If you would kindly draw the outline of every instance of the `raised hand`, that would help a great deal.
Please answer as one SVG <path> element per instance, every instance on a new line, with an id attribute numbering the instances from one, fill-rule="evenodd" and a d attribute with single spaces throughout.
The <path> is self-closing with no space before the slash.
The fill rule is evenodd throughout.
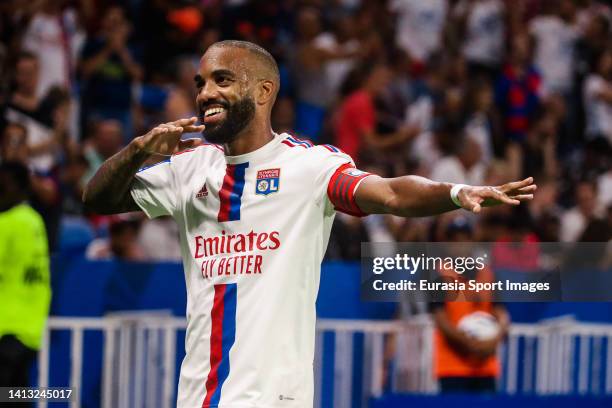
<path id="1" fill-rule="evenodd" d="M 184 132 L 200 132 L 204 130 L 205 125 L 196 125 L 197 120 L 196 116 L 188 119 L 183 119 L 158 125 L 146 134 L 138 138 L 138 145 L 142 151 L 151 155 L 159 155 L 168 156 L 189 148 L 197 147 L 202 143 L 201 139 L 194 138 L 181 141 L 181 137 Z"/>
<path id="2" fill-rule="evenodd" d="M 109 214 L 140 210 L 129 192 L 135 175 L 144 163 L 154 155 L 169 156 L 182 150 L 200 145 L 203 141 L 199 139 L 179 140 L 184 132 L 201 132 L 205 126 L 196 125 L 197 117 L 182 119 L 157 126 L 145 135 L 135 138 L 126 147 L 103 163 L 86 187 L 83 193 L 83 201 L 88 208 L 100 214 Z"/>
<path id="3" fill-rule="evenodd" d="M 533 199 L 533 194 L 537 188 L 531 176 L 521 181 L 511 182 L 497 187 L 487 186 L 466 186 L 461 189 L 457 197 L 463 208 L 478 214 L 482 207 L 486 207 L 504 204 L 517 205 L 524 201 Z"/>

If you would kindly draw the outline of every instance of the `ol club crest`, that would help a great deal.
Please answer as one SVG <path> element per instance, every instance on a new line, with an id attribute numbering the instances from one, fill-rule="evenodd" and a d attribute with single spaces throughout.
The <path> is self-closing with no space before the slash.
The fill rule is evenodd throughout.
<path id="1" fill-rule="evenodd" d="M 257 174 L 255 193 L 261 195 L 267 196 L 269 194 L 273 193 L 278 192 L 279 188 L 280 174 L 280 168 L 273 169 L 259 170 Z"/>

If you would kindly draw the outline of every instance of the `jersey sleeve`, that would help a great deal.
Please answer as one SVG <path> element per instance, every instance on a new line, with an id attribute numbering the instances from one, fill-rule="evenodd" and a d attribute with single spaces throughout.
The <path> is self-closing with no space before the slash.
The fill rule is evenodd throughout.
<path id="1" fill-rule="evenodd" d="M 171 160 L 167 160 L 148 167 L 143 168 L 138 171 L 131 189 L 131 194 L 134 200 L 137 204 L 149 218 L 154 218 L 166 215 L 173 215 L 178 205 L 178 191 L 173 171 Z"/>
<path id="2" fill-rule="evenodd" d="M 335 147 L 330 145 L 317 146 L 318 149 L 326 149 L 326 151 L 321 151 L 317 163 L 319 171 L 317 185 L 322 187 L 323 191 L 321 191 L 325 204 L 326 211 L 340 211 L 355 216 L 366 216 L 367 214 L 360 210 L 355 201 L 355 193 L 362 180 L 372 174 L 356 169 L 352 158 Z"/>

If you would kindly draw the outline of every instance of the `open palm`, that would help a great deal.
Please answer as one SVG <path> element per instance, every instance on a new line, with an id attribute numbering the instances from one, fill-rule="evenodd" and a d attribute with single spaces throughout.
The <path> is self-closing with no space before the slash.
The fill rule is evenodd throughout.
<path id="1" fill-rule="evenodd" d="M 461 189 L 457 197 L 464 209 L 477 213 L 480 212 L 482 207 L 488 207 L 503 204 L 517 205 L 521 202 L 533 199 L 533 194 L 537 188 L 531 176 L 523 180 L 507 183 L 497 187 L 489 186 L 467 186 Z"/>

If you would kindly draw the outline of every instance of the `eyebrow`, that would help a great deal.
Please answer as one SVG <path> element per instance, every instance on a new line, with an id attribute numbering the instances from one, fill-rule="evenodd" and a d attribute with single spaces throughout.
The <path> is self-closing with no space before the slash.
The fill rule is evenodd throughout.
<path id="1" fill-rule="evenodd" d="M 235 77 L 235 76 L 234 72 L 227 69 L 219 69 L 212 72 L 213 77 L 214 76 L 219 76 L 223 75 L 228 76 Z"/>
<path id="2" fill-rule="evenodd" d="M 233 71 L 226 69 L 219 69 L 212 72 L 212 76 L 220 76 L 222 75 L 229 76 L 233 78 L 235 77 L 235 73 Z M 204 79 L 203 78 L 200 74 L 196 74 L 194 77 L 194 81 L 197 83 L 201 83 Z"/>

